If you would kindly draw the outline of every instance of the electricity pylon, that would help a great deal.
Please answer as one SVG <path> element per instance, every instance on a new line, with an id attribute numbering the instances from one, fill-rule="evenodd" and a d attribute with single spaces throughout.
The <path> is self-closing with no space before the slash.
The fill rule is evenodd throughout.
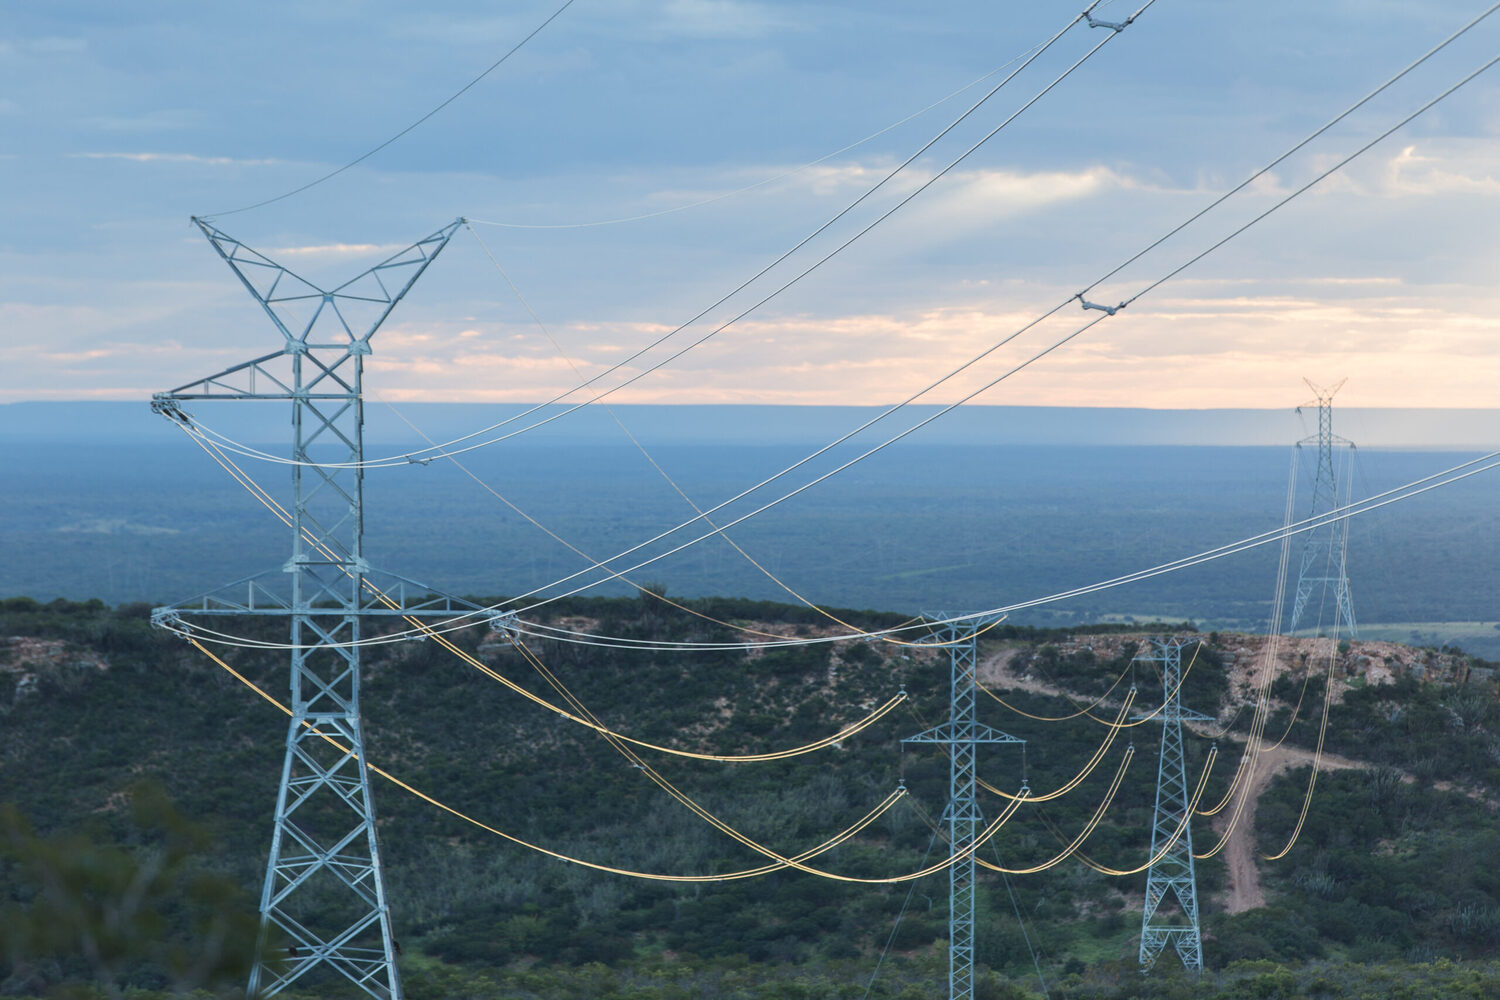
<path id="1" fill-rule="evenodd" d="M 939 626 L 936 640 L 947 645 L 950 655 L 950 719 L 901 742 L 946 745 L 950 758 L 950 795 L 944 818 L 948 825 L 950 852 L 969 852 L 949 867 L 950 887 L 949 931 L 949 1000 L 972 1000 L 975 927 L 975 867 L 972 848 L 983 826 L 983 816 L 976 799 L 975 752 L 980 744 L 1016 744 L 1024 741 L 976 721 L 977 634 L 999 617 L 982 616 L 955 621 Z M 946 613 L 927 613 L 928 619 L 947 619 L 955 617 Z"/>
<path id="2" fill-rule="evenodd" d="M 1208 716 L 1182 708 L 1180 696 L 1182 678 L 1181 649 L 1199 640 L 1151 639 L 1152 652 L 1137 655 L 1136 660 L 1159 663 L 1165 701 L 1160 716 L 1163 729 L 1152 831 L 1151 859 L 1143 909 L 1139 962 L 1143 972 L 1151 970 L 1164 947 L 1171 942 L 1187 971 L 1200 974 L 1203 968 L 1197 891 L 1191 832 L 1190 799 L 1183 749 L 1182 721 L 1214 721 Z M 1160 911 L 1169 894 L 1175 899 L 1181 914 L 1168 917 Z"/>
<path id="3" fill-rule="evenodd" d="M 291 556 L 283 566 L 187 602 L 155 609 L 156 623 L 184 622 L 180 615 L 263 615 L 289 618 L 292 707 L 260 910 L 263 932 L 249 984 L 250 996 L 276 994 L 319 967 L 334 970 L 379 1000 L 400 1000 L 402 992 L 380 857 L 359 704 L 361 620 L 375 615 L 411 621 L 424 616 L 449 616 L 473 607 L 389 574 L 374 573 L 363 554 L 363 426 L 362 367 L 375 331 L 458 229 L 460 219 L 330 291 L 319 288 L 197 218 L 194 222 L 268 315 L 282 339 L 279 350 L 153 397 L 153 409 L 193 431 L 193 419 L 180 405 L 189 400 L 274 400 L 291 402 L 291 505 L 278 509 L 292 527 Z"/>
<path id="4" fill-rule="evenodd" d="M 1338 615 L 1351 638 L 1358 638 L 1346 568 L 1347 520 L 1339 519 L 1309 531 L 1306 536 L 1292 612 L 1287 632 L 1295 632 L 1314 590 L 1333 591 Z M 1346 379 L 1329 388 L 1321 388 L 1304 379 L 1315 394 L 1315 402 L 1318 407 L 1318 434 L 1299 441 L 1295 447 L 1316 443 L 1318 455 L 1311 507 L 1307 516 L 1313 519 L 1341 507 L 1333 459 L 1334 445 L 1354 446 L 1352 442 L 1332 432 L 1332 398 Z M 1345 504 L 1349 489 L 1346 484 Z"/>

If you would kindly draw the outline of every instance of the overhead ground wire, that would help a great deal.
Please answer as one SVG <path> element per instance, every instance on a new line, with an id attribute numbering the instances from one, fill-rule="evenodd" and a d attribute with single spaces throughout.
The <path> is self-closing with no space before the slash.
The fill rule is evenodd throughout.
<path id="1" fill-rule="evenodd" d="M 1195 215 L 1191 217 L 1185 222 L 1172 230 L 1139 253 L 1129 258 L 1113 270 L 1107 273 L 1086 287 L 1085 290 L 1090 289 L 1104 280 L 1111 276 L 1146 252 L 1163 242 L 1171 236 L 1175 234 L 1216 206 L 1229 196 L 1243 189 L 1256 178 L 1264 174 L 1266 170 L 1277 164 L 1309 142 L 1325 131 L 1333 124 L 1341 120 L 1354 110 L 1362 105 L 1375 96 L 1406 75 L 1437 52 L 1470 30 L 1482 20 L 1490 15 L 1500 4 L 1490 8 L 1478 17 L 1453 33 L 1450 37 L 1414 62 L 1406 67 L 1382 84 L 1359 101 L 1327 124 L 1316 130 L 1307 137 L 1295 145 L 1280 157 L 1279 157 L 1266 167 L 1259 170 L 1253 174 L 1240 185 L 1223 197 Z M 1246 229 L 1255 224 L 1265 217 L 1265 215 L 1280 208 L 1282 204 L 1301 193 L 1301 190 L 1290 195 L 1286 199 L 1274 206 L 1265 213 L 1238 229 L 1228 237 L 1211 247 L 1206 251 L 1189 261 L 1181 267 L 1142 291 L 1137 293 L 1131 300 L 1127 300 L 1127 302 L 1137 299 L 1158 285 L 1163 281 L 1167 280 L 1171 277 L 1187 266 L 1189 266 L 1216 249 L 1229 239 L 1233 238 L 1241 233 Z M 1373 141 L 1370 145 L 1380 141 L 1396 129 L 1402 127 L 1411 119 L 1422 113 L 1433 104 L 1444 99 L 1457 89 L 1470 81 L 1475 76 L 1489 68 L 1490 64 L 1486 64 L 1469 77 L 1461 81 L 1448 91 L 1440 95 L 1427 105 L 1420 109 L 1408 118 L 1399 123 L 1380 137 Z M 446 449 L 448 445 L 459 443 L 488 432 L 514 420 L 519 419 L 551 403 L 543 403 L 536 406 L 503 422 L 462 437 L 445 443 L 441 448 Z M 409 461 L 415 461 L 410 455 L 405 454 L 400 456 L 395 456 L 389 460 L 382 460 L 360 463 L 366 467 L 371 467 L 388 461 L 394 464 L 403 464 Z M 283 462 L 287 462 L 288 460 L 256 450 L 248 449 L 241 452 L 241 453 L 253 455 L 255 457 L 270 461 Z M 1041 320 L 1055 313 L 1058 309 L 1054 309 L 1045 314 L 1037 320 L 1018 331 L 1012 336 L 1017 336 Z M 1340 169 L 1351 159 L 1356 156 L 1360 155 L 1370 147 L 1366 146 L 1355 153 L 1332 169 Z M 969 366 L 967 364 L 959 369 L 930 386 L 928 390 L 924 390 L 924 393 L 932 388 L 955 375 L 960 371 Z M 608 371 L 613 371 L 639 357 L 639 353 L 626 359 Z M 549 402 L 555 402 L 580 389 L 586 386 L 578 386 Z M 222 439 L 228 444 L 237 448 L 242 448 L 244 447 L 226 439 Z M 624 387 L 629 382 L 620 384 L 608 392 L 612 392 Z M 856 429 L 855 433 L 869 425 L 868 423 Z M 1067 302 L 1073 301 L 1073 298 L 1080 298 L 1082 293 L 1067 300 Z M 1320 176 L 1311 183 L 1316 183 L 1323 178 Z M 596 377 L 596 379 L 602 377 L 610 372 L 606 372 Z M 906 403 L 898 404 L 897 408 L 906 405 Z M 641 350 L 649 350 L 654 344 Z M 640 373 L 643 375 L 649 373 L 649 371 Z M 673 358 L 668 358 L 666 363 L 673 359 Z M 1056 308 L 1060 309 L 1064 303 Z M 595 398 L 603 398 L 602 395 Z M 540 424 L 532 425 L 533 426 L 540 426 Z M 673 355 L 674 359 L 678 355 Z M 919 397 L 923 393 L 918 393 Z M 566 412 L 572 412 L 571 409 Z M 881 416 L 875 419 L 881 419 Z M 495 442 L 486 442 L 490 444 Z M 585 404 L 577 404 L 580 406 Z M 576 405 L 573 409 L 577 409 Z M 1146 9 L 1143 6 L 1142 10 Z M 1141 13 L 1138 10 L 1137 14 Z M 1065 27 L 1064 31 L 1068 30 Z"/>
<path id="2" fill-rule="evenodd" d="M 1500 3 L 1496 3 L 1462 26 L 1408 65 L 1366 94 L 1255 172 L 1152 242 L 1085 286 L 1080 294 L 1086 293 L 1123 270 L 1169 240 L 1236 194 L 1246 189 L 1257 180 L 1402 79 L 1500 9 Z"/>
<path id="3" fill-rule="evenodd" d="M 731 191 L 724 192 L 689 203 L 635 215 L 587 222 L 555 224 L 531 224 L 469 218 L 470 223 L 502 228 L 528 230 L 560 230 L 592 228 L 643 221 L 702 207 L 740 195 L 794 176 L 844 153 L 857 148 L 935 109 L 974 88 L 1035 52 L 1042 43 L 1038 43 L 1010 60 L 922 108 L 905 116 L 862 138 L 798 166 Z M 1095 4 L 1091 9 L 1104 4 Z"/>
<path id="4" fill-rule="evenodd" d="M 1086 709 L 1068 716 L 1051 718 L 1032 715 L 1014 708 L 976 681 L 976 686 L 983 690 L 998 702 L 1017 714 L 1043 722 L 1062 721 L 1085 717 L 1096 723 L 1114 729 L 1133 728 L 1149 721 L 1164 710 L 1165 703 L 1138 719 L 1128 723 L 1122 723 L 1118 718 L 1112 722 L 1092 714 L 1092 709 L 1100 704 L 1108 697 L 1108 692 Z M 1180 690 L 1194 664 L 1203 645 L 1201 641 L 1194 646 L 1193 656 L 1169 696 L 1174 698 Z M 1130 662 L 1108 690 L 1112 691 L 1133 665 L 1135 658 Z M 1132 681 L 1130 698 L 1134 698 L 1136 687 Z M 1071 702 L 1072 698 L 1063 692 L 1063 697 Z"/>
<path id="5" fill-rule="evenodd" d="M 1290 554 L 1290 535 L 1282 538 L 1273 593 L 1272 615 L 1268 627 L 1267 640 L 1262 650 L 1260 671 L 1257 679 L 1255 707 L 1243 752 L 1235 774 L 1222 800 L 1199 815 L 1213 816 L 1225 809 L 1242 787 L 1248 789 L 1259 747 L 1259 740 L 1269 712 L 1269 695 L 1278 660 L 1281 640 L 1281 624 L 1284 611 Z M 1283 523 L 1290 524 L 1293 517 L 1297 468 L 1297 453 L 1295 449 L 1291 456 L 1288 491 L 1284 502 Z M 1227 833 L 1221 845 L 1229 839 Z"/>
<path id="6" fill-rule="evenodd" d="M 566 0 L 559 8 L 497 60 L 452 95 L 393 136 L 353 160 L 334 170 L 283 194 L 238 208 L 200 216 L 206 219 L 249 211 L 290 198 L 337 176 L 375 155 L 416 129 L 456 100 L 507 61 L 520 49 L 565 11 L 576 0 Z"/>
<path id="7" fill-rule="evenodd" d="M 723 881 L 731 877 L 746 877 L 788 867 L 830 880 L 864 884 L 891 884 L 918 878 L 943 870 L 972 853 L 1007 822 L 1024 799 L 1012 803 L 970 847 L 940 862 L 913 873 L 881 878 L 850 876 L 805 865 L 806 854 L 799 856 L 784 856 L 744 835 L 715 816 L 682 792 L 601 727 L 595 727 L 642 770 L 646 776 L 700 818 L 748 848 L 771 859 L 775 864 L 724 876 L 702 877 L 676 877 L 637 872 L 583 861 L 541 848 L 475 820 L 371 765 L 371 770 L 430 803 L 504 838 L 561 859 L 618 874 L 669 881 Z M 202 652 L 289 716 L 293 712 L 236 671 L 196 640 L 188 639 Z M 897 789 L 862 822 L 861 829 L 905 795 L 904 789 Z M 324 734 L 323 738 L 346 753 L 351 752 Z M 829 849 L 849 837 L 843 836 L 830 843 Z M 847 836 L 852 836 L 855 828 L 850 828 Z M 305 720 L 302 725 L 312 728 Z"/>
<path id="8" fill-rule="evenodd" d="M 468 477 L 497 500 L 530 524 L 555 541 L 589 562 L 594 566 L 603 569 L 605 567 L 582 549 L 567 540 L 502 494 L 489 483 L 475 473 L 455 455 L 444 455 L 448 460 Z M 787 638 L 777 633 L 760 630 L 748 625 L 738 624 L 720 619 L 676 600 L 663 593 L 652 591 L 631 579 L 623 577 L 621 579 L 641 593 L 649 594 L 654 598 L 678 610 L 712 623 L 725 627 L 744 634 L 760 636 L 775 640 L 781 640 Z M 861 637 L 868 635 L 866 631 L 855 626 L 845 623 L 797 595 L 800 600 L 844 626 L 853 630 L 853 635 Z M 426 434 L 419 429 L 402 413 L 387 401 L 387 406 L 402 420 L 417 433 L 430 441 Z M 538 623 L 527 623 L 528 634 L 542 637 L 547 627 Z M 789 592 L 795 593 L 775 576 L 752 559 L 754 565 Z M 886 635 L 880 635 L 881 640 L 901 645 L 909 644 Z M 638 644 L 644 648 L 651 648 L 651 640 L 643 640 Z M 627 429 L 626 434 L 634 441 L 636 440 Z M 916 618 L 908 619 L 908 623 L 918 622 Z M 654 467 L 656 463 L 648 456 Z"/>
<path id="9" fill-rule="evenodd" d="M 987 94 L 846 207 L 756 273 L 685 322 L 585 382 L 494 425 L 444 443 L 437 448 L 421 449 L 389 458 L 348 463 L 330 463 L 327 467 L 380 467 L 384 465 L 403 465 L 417 460 L 416 456 L 435 450 L 460 454 L 501 441 L 544 425 L 618 391 L 671 362 L 781 294 L 899 210 L 976 151 L 1070 75 L 1119 32 L 1112 32 L 978 141 L 846 241 L 739 314 L 692 343 L 599 394 L 498 438 L 457 449 L 450 447 L 498 429 L 556 403 L 625 367 L 685 329 L 739 293 L 852 211 L 976 111 L 1083 19 L 1098 5 L 1097 1 L 1073 18 Z M 297 464 L 297 460 L 286 459 L 253 449 L 246 452 L 264 460 L 285 464 Z M 1156 1 L 1148 0 L 1131 21 Z"/>

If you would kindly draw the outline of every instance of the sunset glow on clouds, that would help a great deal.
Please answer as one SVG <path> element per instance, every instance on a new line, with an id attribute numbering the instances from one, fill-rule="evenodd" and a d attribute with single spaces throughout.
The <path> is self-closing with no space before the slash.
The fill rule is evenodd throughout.
<path id="1" fill-rule="evenodd" d="M 985 5 L 966 5 L 941 27 L 915 4 L 823 6 L 736 2 L 655 4 L 624 0 L 571 10 L 504 69 L 390 149 L 307 193 L 214 224 L 328 288 L 458 216 L 513 225 L 463 228 L 377 337 L 366 380 L 374 398 L 538 401 L 602 376 L 575 401 L 615 387 L 748 308 L 748 316 L 608 397 L 623 402 L 886 403 L 909 397 L 1061 303 L 1058 313 L 921 399 L 948 403 L 997 378 L 1099 315 L 1068 299 L 1264 164 L 1473 15 L 1454 3 L 1415 3 L 1377 23 L 1351 4 L 1241 11 L 1154 8 L 1070 80 L 875 228 L 763 306 L 753 305 L 893 208 L 1021 105 L 1098 38 L 1084 31 L 799 252 L 717 308 L 710 305 L 839 212 L 998 81 L 998 75 L 888 133 L 880 128 L 976 80 L 1075 14 L 1053 5 L 1007 20 Z M 548 11 L 538 7 L 499 18 L 472 4 L 352 24 L 289 5 L 284 16 L 351 32 L 349 51 L 321 57 L 288 32 L 288 70 L 252 102 L 219 69 L 150 54 L 175 38 L 162 23 L 76 18 L 67 31 L 44 10 L 26 10 L 0 42 L 5 117 L 22 140 L 0 165 L 7 182 L 0 273 L 0 400 L 142 397 L 276 348 L 277 334 L 186 217 L 252 203 L 299 186 L 374 146 L 449 94 Z M 1350 379 L 1339 400 L 1349 406 L 1495 406 L 1500 354 L 1495 268 L 1500 250 L 1500 136 L 1495 83 L 1486 77 L 1172 280 L 978 397 L 977 402 L 1082 406 L 1263 407 L 1300 403 L 1302 380 Z M 1498 22 L 1414 74 L 1185 232 L 1088 292 L 1088 300 L 1112 305 L 1137 293 L 1267 209 L 1467 72 L 1500 35 Z M 244 33 L 221 57 L 244 74 L 256 73 L 261 20 L 205 9 L 177 28 L 205 36 Z M 707 315 L 616 373 L 602 373 L 707 307 Z M 810 161 L 870 134 L 871 141 L 818 164 Z M 649 66 L 620 46 L 624 36 L 654 58 Z M 116 55 L 129 47 L 140 63 L 125 73 Z M 1209 62 L 1198 40 L 1217 40 Z"/>

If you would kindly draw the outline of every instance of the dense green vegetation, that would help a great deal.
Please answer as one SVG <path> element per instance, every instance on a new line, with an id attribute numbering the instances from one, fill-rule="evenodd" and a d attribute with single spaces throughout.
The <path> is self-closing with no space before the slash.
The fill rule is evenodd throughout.
<path id="1" fill-rule="evenodd" d="M 1347 691 L 1331 722 L 1330 749 L 1382 766 L 1321 776 L 1299 845 L 1280 864 L 1264 866 L 1272 905 L 1229 917 L 1221 911 L 1222 856 L 1199 864 L 1211 974 L 1195 984 L 1170 973 L 1171 955 L 1149 980 L 1133 971 L 1143 876 L 1111 880 L 1071 861 L 1026 878 L 984 875 L 980 896 L 980 997 L 1066 997 L 1370 996 L 1493 993 L 1500 971 L 1484 962 L 1500 954 L 1500 877 L 1484 870 L 1500 838 L 1483 792 L 1494 780 L 1493 691 L 1406 682 Z M 946 877 L 938 873 L 912 885 L 846 885 L 789 873 L 725 884 L 680 886 L 592 873 L 507 844 L 386 785 L 376 786 L 384 856 L 411 997 L 861 997 L 890 938 L 871 997 L 928 997 L 944 972 Z M 44 837 L 78 836 L 137 855 L 163 843 L 128 808 L 134 783 L 153 781 L 201 833 L 187 879 L 211 878 L 249 899 L 258 891 L 285 730 L 285 717 L 174 637 L 150 629 L 147 607 L 11 599 L 0 602 L 0 635 L 42 639 L 0 673 L 0 754 L 7 798 Z M 544 642 L 533 647 L 565 684 L 611 726 L 655 743 L 732 752 L 790 747 L 835 732 L 906 686 L 910 703 L 839 747 L 767 765 L 658 759 L 669 778 L 731 824 L 780 849 L 810 845 L 854 821 L 904 779 L 911 796 L 861 835 L 818 861 L 835 872 L 877 877 L 920 868 L 947 791 L 947 761 L 938 751 L 899 744 L 946 711 L 947 658 L 926 651 L 861 643 L 775 649 L 762 653 L 648 654 Z M 757 859 L 671 803 L 601 739 L 520 699 L 427 641 L 372 648 L 363 700 L 372 760 L 466 813 L 559 852 L 628 868 L 672 873 L 730 871 Z M 1146 856 L 1157 739 L 1148 725 L 1121 739 L 1076 793 L 1017 814 L 985 857 L 1016 868 L 1046 861 L 1090 818 L 1132 741 L 1137 752 L 1105 820 L 1085 849 L 1101 863 L 1132 868 Z M 1028 743 L 985 751 L 980 768 L 996 787 L 1050 791 L 1073 777 L 1107 734 L 1093 722 L 1038 723 L 983 699 L 983 717 Z M 1097 655 L 1077 633 L 1002 625 L 986 637 L 985 655 L 1004 650 L 1080 694 L 1101 694 L 1130 664 L 1129 650 Z M 548 612 L 611 634 L 657 639 L 728 638 L 735 630 L 647 598 L 570 599 Z M 1308 774 L 1290 772 L 1262 796 L 1256 829 L 1267 852 L 1281 847 L 1297 821 Z M 689 606 L 730 623 L 771 622 L 810 634 L 821 614 L 765 602 L 702 599 Z M 68 963 L 18 963 L 14 950 L 0 976 L 0 993 L 27 995 L 88 977 Z M 474 631 L 456 637 L 495 668 L 543 697 L 558 698 L 509 646 Z M 1229 693 L 1223 666 L 1212 644 L 1199 649 L 1185 692 L 1193 706 L 1212 711 Z M 285 690 L 285 663 L 278 653 L 232 650 L 230 663 L 273 695 Z M 1013 690 L 1005 700 L 1034 715 L 1065 714 L 1069 703 Z M 158 963 L 118 970 L 120 984 L 160 990 L 167 982 Z M 11 855 L 0 890 L 18 904 L 29 898 L 24 866 Z M 1138 705 L 1149 709 L 1162 697 L 1154 676 L 1137 667 Z M 840 616 L 866 625 L 893 624 L 899 616 L 845 610 Z M 1233 759 L 1215 768 L 1207 799 L 1225 793 Z M 181 934 L 195 918 L 169 908 L 162 918 Z M 1197 738 L 1187 748 L 1195 775 L 1209 747 Z M 261 623 L 226 621 L 227 631 L 257 634 Z M 1295 742 L 1315 736 L 1305 718 L 1292 728 Z"/>

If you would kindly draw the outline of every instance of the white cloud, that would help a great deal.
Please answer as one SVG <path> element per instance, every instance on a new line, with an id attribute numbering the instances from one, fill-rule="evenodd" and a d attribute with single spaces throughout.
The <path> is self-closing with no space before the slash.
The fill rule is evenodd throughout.
<path id="1" fill-rule="evenodd" d="M 714 38 L 759 37 L 775 32 L 798 28 L 798 20 L 789 12 L 774 10 L 766 5 L 738 0 L 669 0 L 660 10 L 660 23 L 667 32 L 687 37 Z"/>
<path id="2" fill-rule="evenodd" d="M 253 159 L 207 156 L 184 153 L 146 152 L 83 152 L 68 154 L 71 158 L 112 160 L 113 159 L 141 163 L 182 163 L 213 166 L 259 166 L 280 165 L 286 161 L 269 158 Z"/>
<path id="3" fill-rule="evenodd" d="M 203 124 L 203 115 L 195 110 L 169 108 L 148 110 L 135 114 L 93 116 L 82 120 L 85 125 L 106 132 L 154 133 L 198 129 Z"/>
<path id="4" fill-rule="evenodd" d="M 328 244 L 293 246 L 273 248 L 265 252 L 271 257 L 292 256 L 325 257 L 342 257 L 364 255 L 391 254 L 406 248 L 407 244 L 396 243 L 386 244 L 350 244 L 336 243 Z"/>
<path id="5" fill-rule="evenodd" d="M 1409 145 L 1388 162 L 1384 188 L 1389 194 L 1414 196 L 1479 195 L 1493 197 L 1500 194 L 1500 181 L 1493 173 L 1493 156 L 1500 148 L 1491 148 L 1489 159 L 1476 164 L 1464 156 L 1419 153 L 1417 145 Z M 1468 173 L 1472 170 L 1482 170 L 1484 173 Z"/>

